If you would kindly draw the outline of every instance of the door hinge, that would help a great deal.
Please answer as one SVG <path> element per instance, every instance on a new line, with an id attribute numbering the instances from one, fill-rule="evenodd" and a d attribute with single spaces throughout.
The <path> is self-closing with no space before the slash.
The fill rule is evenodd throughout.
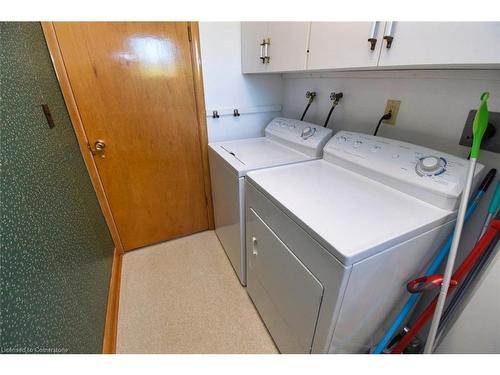
<path id="1" fill-rule="evenodd" d="M 191 25 L 188 23 L 187 29 L 188 33 L 188 39 L 190 43 L 192 40 Z"/>

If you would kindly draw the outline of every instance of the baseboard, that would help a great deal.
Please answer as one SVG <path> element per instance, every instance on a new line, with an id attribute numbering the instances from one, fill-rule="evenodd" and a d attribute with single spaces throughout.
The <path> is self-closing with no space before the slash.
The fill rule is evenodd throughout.
<path id="1" fill-rule="evenodd" d="M 115 249 L 114 251 L 112 269 L 110 283 L 108 295 L 108 299 L 103 343 L 103 354 L 116 354 L 117 322 L 118 324 L 118 311 L 119 305 L 120 287 L 122 263 L 122 253 Z"/>

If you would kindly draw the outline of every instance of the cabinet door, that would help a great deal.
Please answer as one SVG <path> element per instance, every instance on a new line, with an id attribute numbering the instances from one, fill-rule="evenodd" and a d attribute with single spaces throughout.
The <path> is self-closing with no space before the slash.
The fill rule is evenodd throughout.
<path id="1" fill-rule="evenodd" d="M 270 58 L 267 70 L 269 72 L 279 72 L 305 70 L 306 68 L 308 43 L 309 37 L 310 22 L 268 22 L 268 36 L 270 39 L 270 44 L 268 48 Z"/>
<path id="2" fill-rule="evenodd" d="M 261 45 L 264 39 L 268 37 L 268 22 L 241 22 L 241 49 L 242 69 L 242 73 L 261 73 L 267 71 L 267 64 L 263 63 L 261 59 Z"/>
<path id="3" fill-rule="evenodd" d="M 372 67 L 377 66 L 381 48 L 384 28 L 384 22 L 312 22 L 311 25 L 309 49 L 308 70 L 357 68 Z M 372 36 L 372 32 L 376 42 L 373 51 L 368 39 Z"/>
<path id="4" fill-rule="evenodd" d="M 388 67 L 405 66 L 421 67 L 437 65 L 460 66 L 464 67 L 481 64 L 495 64 L 500 65 L 500 22 L 392 22 L 392 34 L 394 38 L 391 46 L 388 50 L 385 41 L 381 53 L 379 65 Z"/>

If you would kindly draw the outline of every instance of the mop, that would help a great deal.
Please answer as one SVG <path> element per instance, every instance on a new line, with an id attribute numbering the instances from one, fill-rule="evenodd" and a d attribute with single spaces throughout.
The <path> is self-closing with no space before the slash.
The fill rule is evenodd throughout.
<path id="1" fill-rule="evenodd" d="M 473 128 L 473 141 L 465 185 L 460 204 L 451 248 L 449 253 L 443 278 L 443 282 L 440 291 L 424 351 L 424 353 L 428 354 L 432 353 L 437 332 L 446 300 L 456 257 L 463 227 L 464 219 L 466 213 L 468 200 L 470 194 L 474 176 L 475 169 L 482 139 L 488 123 L 488 112 L 487 101 L 490 93 L 486 92 L 481 95 L 481 103 L 474 119 Z"/>
<path id="2" fill-rule="evenodd" d="M 407 301 L 394 320 L 382 338 L 372 352 L 374 354 L 381 354 L 387 346 L 399 328 L 405 321 L 420 298 L 420 294 L 411 294 Z M 471 217 L 482 198 L 488 189 L 496 174 L 496 169 L 492 168 L 486 175 L 477 190 L 474 196 L 470 201 L 468 207 L 465 217 L 465 223 Z M 429 276 L 436 273 L 444 260 L 450 249 L 453 237 L 453 233 L 450 233 L 446 241 L 437 253 L 434 259 L 425 271 L 423 276 Z"/>
<path id="3" fill-rule="evenodd" d="M 480 260 L 483 257 L 490 251 L 490 246 L 495 247 L 500 237 L 500 212 L 490 223 L 487 230 L 454 273 L 450 280 L 454 281 L 449 285 L 448 295 L 459 285 L 461 285 L 466 277 Z M 392 350 L 390 354 L 401 354 L 405 348 L 409 345 L 411 341 L 425 325 L 432 316 L 435 311 L 438 299 L 437 295 L 420 315 L 406 334 L 402 338 Z M 436 280 L 442 281 L 442 275 L 433 275 L 424 281 L 416 279 L 410 282 L 407 286 L 410 292 L 414 293 L 418 293 L 432 288 Z"/>

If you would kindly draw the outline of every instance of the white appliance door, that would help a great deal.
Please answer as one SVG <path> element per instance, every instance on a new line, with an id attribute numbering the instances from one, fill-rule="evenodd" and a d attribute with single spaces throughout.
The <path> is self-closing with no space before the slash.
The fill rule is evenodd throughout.
<path id="1" fill-rule="evenodd" d="M 209 154 L 212 188 L 216 233 L 233 267 L 239 278 L 242 285 L 246 285 L 246 278 L 244 246 L 242 246 L 244 239 L 242 216 L 244 212 L 242 205 L 244 201 L 243 192 L 244 184 L 243 177 L 239 178 L 234 170 L 215 152 L 210 150 Z"/>
<path id="2" fill-rule="evenodd" d="M 248 237 L 252 243 L 247 245 L 248 270 L 247 287 L 248 292 L 279 349 L 283 353 L 310 353 L 323 294 L 323 287 L 316 278 L 260 218 L 251 208 L 247 217 L 247 225 Z"/>

